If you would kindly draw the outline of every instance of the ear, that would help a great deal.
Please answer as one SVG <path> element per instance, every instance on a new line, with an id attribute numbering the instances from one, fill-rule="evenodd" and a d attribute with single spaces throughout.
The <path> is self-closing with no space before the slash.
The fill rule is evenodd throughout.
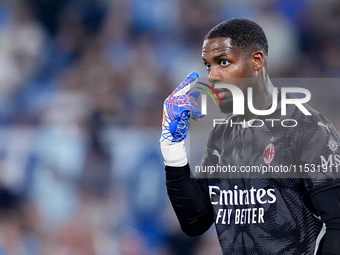
<path id="1" fill-rule="evenodd" d="M 254 71 L 259 70 L 263 67 L 264 67 L 265 63 L 265 56 L 263 52 L 261 51 L 256 51 L 251 54 L 252 63 L 252 67 Z"/>

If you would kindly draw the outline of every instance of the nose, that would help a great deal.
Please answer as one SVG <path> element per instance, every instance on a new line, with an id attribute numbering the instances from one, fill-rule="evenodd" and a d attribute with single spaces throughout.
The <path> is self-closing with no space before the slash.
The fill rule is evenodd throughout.
<path id="1" fill-rule="evenodd" d="M 222 77 L 219 72 L 218 67 L 219 66 L 212 66 L 210 69 L 210 71 L 208 75 L 208 81 L 213 85 L 217 83 L 221 82 L 222 78 Z"/>

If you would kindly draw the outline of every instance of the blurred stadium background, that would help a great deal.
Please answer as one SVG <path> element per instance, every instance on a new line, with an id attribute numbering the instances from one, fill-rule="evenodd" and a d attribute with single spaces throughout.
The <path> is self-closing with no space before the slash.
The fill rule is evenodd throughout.
<path id="1" fill-rule="evenodd" d="M 189 255 L 220 254 L 220 249 L 213 229 L 200 238 L 187 238 L 181 232 L 166 195 L 163 166 L 158 141 L 160 134 L 162 103 L 169 93 L 192 71 L 197 71 L 203 78 L 207 74 L 200 59 L 202 39 L 210 28 L 227 18 L 238 17 L 250 18 L 262 25 L 269 38 L 269 72 L 272 77 L 295 77 L 336 78 L 340 76 L 340 1 L 297 0 L 293 1 L 279 0 L 237 1 L 167 0 L 1 0 L 0 5 L 0 255 L 105 255 L 184 254 Z M 336 115 L 340 88 L 318 104 L 330 112 L 330 119 L 340 127 Z"/>

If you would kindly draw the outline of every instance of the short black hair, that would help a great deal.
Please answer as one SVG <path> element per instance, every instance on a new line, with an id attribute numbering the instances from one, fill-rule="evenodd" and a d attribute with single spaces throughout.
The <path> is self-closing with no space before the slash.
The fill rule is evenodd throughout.
<path id="1" fill-rule="evenodd" d="M 224 21 L 217 25 L 208 32 L 204 39 L 205 40 L 224 37 L 226 38 L 230 38 L 232 45 L 245 49 L 250 48 L 254 48 L 263 51 L 264 55 L 268 55 L 268 42 L 265 34 L 262 28 L 256 23 L 250 20 L 241 18 L 235 18 Z"/>

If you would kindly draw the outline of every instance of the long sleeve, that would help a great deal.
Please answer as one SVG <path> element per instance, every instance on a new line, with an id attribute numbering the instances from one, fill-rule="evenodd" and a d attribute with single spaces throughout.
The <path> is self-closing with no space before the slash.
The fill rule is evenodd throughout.
<path id="1" fill-rule="evenodd" d="M 166 173 L 166 184 L 169 198 L 182 228 L 183 232 L 190 236 L 197 236 L 202 234 L 209 229 L 213 222 L 213 212 L 209 197 L 207 184 L 204 180 L 200 179 L 191 178 L 189 165 L 181 167 L 171 167 L 167 166 L 165 167 Z"/>
<path id="2" fill-rule="evenodd" d="M 311 190 L 311 194 L 312 202 L 322 220 L 326 225 L 326 232 L 324 236 L 318 251 L 317 255 L 340 255 L 340 199 L 339 195 L 340 191 L 340 182 L 333 182 L 319 187 Z"/>

